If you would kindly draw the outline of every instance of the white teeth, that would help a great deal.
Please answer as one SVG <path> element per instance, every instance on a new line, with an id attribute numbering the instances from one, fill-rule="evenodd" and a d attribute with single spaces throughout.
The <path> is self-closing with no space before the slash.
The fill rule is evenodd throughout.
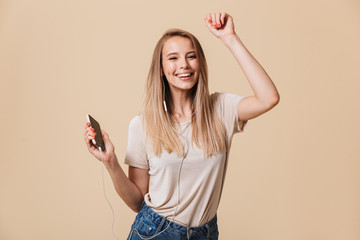
<path id="1" fill-rule="evenodd" d="M 189 73 L 185 74 L 179 74 L 178 77 L 188 77 L 192 75 Z"/>

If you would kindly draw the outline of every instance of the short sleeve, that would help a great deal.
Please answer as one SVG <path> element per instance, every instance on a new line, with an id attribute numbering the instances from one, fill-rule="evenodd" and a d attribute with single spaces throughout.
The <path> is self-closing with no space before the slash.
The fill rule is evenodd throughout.
<path id="1" fill-rule="evenodd" d="M 228 136 L 231 136 L 236 133 L 240 132 L 244 132 L 247 124 L 247 120 L 239 120 L 238 113 L 238 108 L 239 102 L 245 97 L 229 93 L 221 93 L 215 92 L 212 97 L 214 98 L 215 104 L 215 108 L 218 112 L 221 120 L 225 126 Z"/>
<path id="2" fill-rule="evenodd" d="M 129 165 L 135 167 L 143 169 L 149 169 L 149 167 L 146 150 L 145 141 L 145 135 L 143 131 L 142 121 L 140 116 L 138 115 L 131 120 L 129 124 L 128 135 L 128 143 L 124 163 Z"/>

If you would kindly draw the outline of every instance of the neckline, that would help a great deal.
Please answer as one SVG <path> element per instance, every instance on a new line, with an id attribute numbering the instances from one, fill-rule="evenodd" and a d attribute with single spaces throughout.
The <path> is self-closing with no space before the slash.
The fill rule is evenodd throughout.
<path id="1" fill-rule="evenodd" d="M 184 122 L 176 123 L 173 125 L 182 126 L 186 125 L 190 123 L 191 123 L 192 116 L 196 113 L 196 110 L 194 111 L 193 112 L 188 120 Z"/>
<path id="2" fill-rule="evenodd" d="M 179 126 L 189 125 L 187 124 L 191 123 L 191 118 L 190 120 L 184 122 L 178 123 L 173 124 Z"/>

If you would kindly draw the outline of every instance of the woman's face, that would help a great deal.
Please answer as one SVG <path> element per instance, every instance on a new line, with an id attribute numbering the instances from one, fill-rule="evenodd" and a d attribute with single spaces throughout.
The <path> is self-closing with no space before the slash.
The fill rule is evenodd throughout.
<path id="1" fill-rule="evenodd" d="M 197 83 L 199 76 L 199 62 L 195 52 L 195 50 L 190 39 L 183 37 L 179 36 L 175 36 L 167 40 L 164 45 L 162 51 L 162 67 L 163 73 L 168 81 L 172 94 L 176 91 L 190 90 Z"/>

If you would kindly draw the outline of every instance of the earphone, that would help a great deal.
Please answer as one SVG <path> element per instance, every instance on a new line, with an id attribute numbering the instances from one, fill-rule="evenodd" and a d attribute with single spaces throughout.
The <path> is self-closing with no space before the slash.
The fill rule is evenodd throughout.
<path id="1" fill-rule="evenodd" d="M 114 213 L 113 208 L 111 204 L 106 195 L 105 188 L 104 178 L 104 174 L 103 165 L 104 167 L 103 158 L 103 152 L 101 148 L 101 146 L 98 147 L 98 148 L 100 152 L 100 156 L 102 164 L 102 174 L 103 190 L 104 196 L 108 203 L 111 209 L 112 213 L 112 233 L 115 239 L 116 238 L 118 240 L 119 240 L 119 239 L 114 232 Z"/>
<path id="2" fill-rule="evenodd" d="M 163 77 L 163 73 L 161 72 L 162 85 L 163 93 L 163 103 L 164 109 L 167 115 L 168 115 L 167 104 L 166 106 L 165 95 L 165 85 L 164 81 L 165 81 Z"/>
<path id="3" fill-rule="evenodd" d="M 186 158 L 189 151 L 189 147 L 188 145 L 186 153 L 184 155 L 179 168 L 178 175 L 177 184 L 178 190 L 177 203 L 173 216 L 172 220 L 175 219 L 175 218 L 177 211 L 179 203 L 180 187 L 180 176 L 182 168 L 183 163 L 185 159 Z M 176 130 L 173 126 L 170 120 L 169 116 L 165 99 L 165 88 L 164 79 L 162 79 L 163 89 L 163 101 L 164 109 L 166 113 L 167 118 L 171 127 L 172 127 L 175 132 Z"/>
<path id="4" fill-rule="evenodd" d="M 139 233 L 137 229 L 134 229 L 135 233 L 136 231 L 138 235 L 141 239 L 148 240 L 152 239 L 154 238 L 165 231 L 169 228 L 171 222 L 174 222 L 174 220 L 176 216 L 179 204 L 180 192 L 180 177 L 183 163 L 187 156 L 189 149 L 189 145 L 187 149 L 187 150 L 182 159 L 179 168 L 178 173 L 177 186 L 178 190 L 177 197 L 177 201 L 175 209 L 173 214 L 171 218 L 169 218 L 169 221 L 166 227 L 162 230 L 154 235 L 150 237 L 142 237 L 140 233 Z M 175 132 L 177 130 L 173 127 L 171 122 L 169 116 L 165 99 L 165 87 L 164 80 L 162 81 L 163 87 L 163 104 L 166 115 L 170 125 Z"/>
<path id="5" fill-rule="evenodd" d="M 176 132 L 176 130 L 172 125 L 168 112 L 166 103 L 165 98 L 165 86 L 164 79 L 162 79 L 163 91 L 163 104 L 166 115 L 167 118 L 170 125 L 175 132 Z"/>
<path id="6" fill-rule="evenodd" d="M 178 173 L 177 186 L 178 190 L 177 197 L 177 201 L 175 209 L 173 214 L 171 218 L 169 218 L 169 222 L 166 227 L 166 228 L 161 231 L 150 237 L 146 237 L 146 238 L 142 237 L 140 233 L 135 229 L 134 229 L 138 234 L 138 235 L 141 239 L 148 240 L 152 239 L 168 229 L 169 226 L 172 221 L 173 223 L 176 216 L 179 204 L 180 196 L 180 182 L 181 172 L 184 160 L 185 160 L 189 151 L 189 147 L 188 145 L 187 150 L 182 159 L 179 168 Z M 113 208 L 107 196 L 105 191 L 104 172 L 103 168 L 104 164 L 103 159 L 103 152 L 101 146 L 98 147 L 98 148 L 100 152 L 100 159 L 102 163 L 102 174 L 103 190 L 104 196 L 109 205 L 111 209 L 112 215 L 112 233 L 115 239 L 119 240 L 119 239 L 114 232 L 114 219 L 115 217 Z M 165 87 L 164 80 L 162 81 L 163 87 L 163 104 L 166 115 L 169 123 L 173 130 L 176 132 L 176 130 L 173 126 L 169 117 L 169 115 L 165 99 Z"/>
<path id="7" fill-rule="evenodd" d="M 161 74 L 162 78 L 163 94 L 163 104 L 166 115 L 171 127 L 172 127 L 172 128 L 176 133 L 176 129 L 173 126 L 169 117 L 169 116 L 166 103 L 165 98 L 165 86 L 162 72 Z M 191 116 L 195 114 L 196 112 L 196 108 L 191 115 Z"/>
<path id="8" fill-rule="evenodd" d="M 180 186 L 180 177 L 182 166 L 184 161 L 187 156 L 189 149 L 188 147 L 187 151 L 184 156 L 181 162 L 178 173 L 177 185 L 178 189 L 177 200 L 177 204 L 174 212 L 172 218 L 171 216 L 171 221 L 169 218 L 169 221 L 167 225 L 164 229 L 150 237 L 142 237 L 140 233 L 139 233 L 137 229 L 134 229 L 135 233 L 136 231 L 138 235 L 141 239 L 145 240 L 149 240 L 154 238 L 165 231 L 169 228 L 171 222 L 174 222 L 174 218 L 175 219 L 179 204 Z"/>

